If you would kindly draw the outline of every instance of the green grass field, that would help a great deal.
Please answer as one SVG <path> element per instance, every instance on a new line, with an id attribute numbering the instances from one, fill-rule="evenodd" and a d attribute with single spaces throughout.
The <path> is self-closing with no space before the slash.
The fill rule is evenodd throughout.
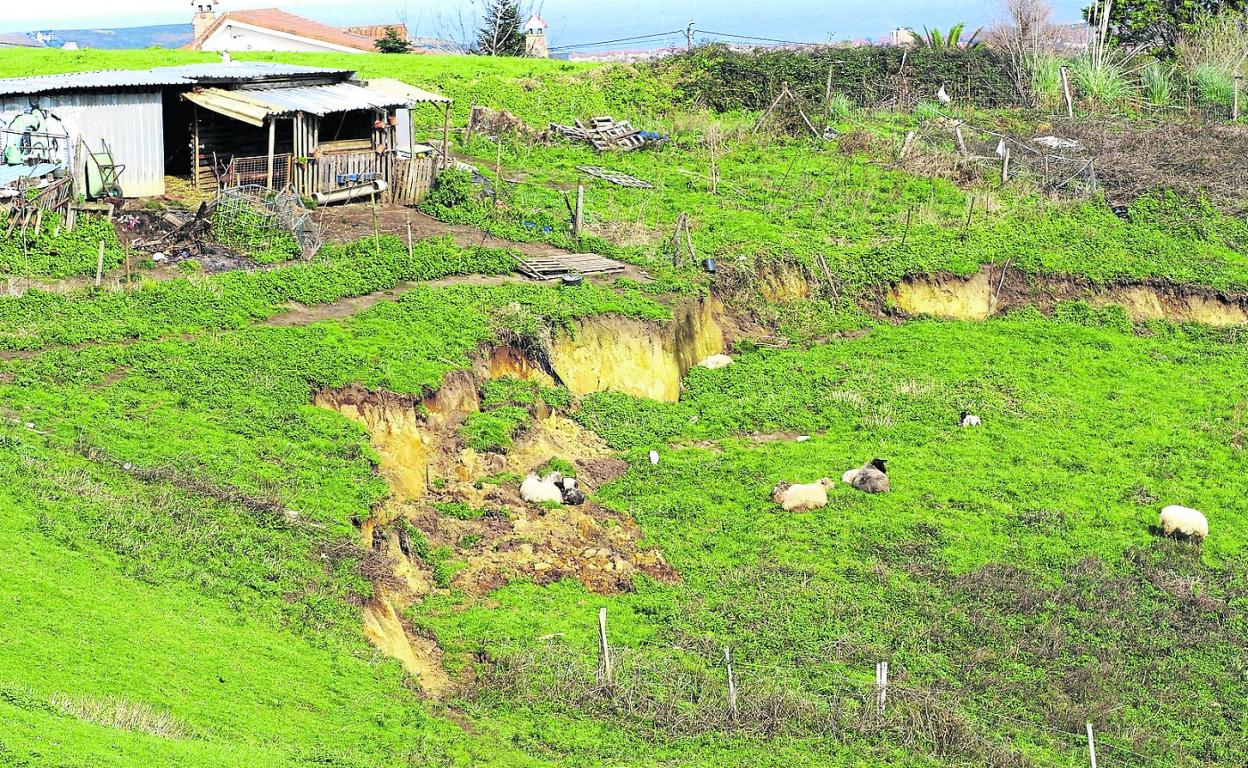
<path id="1" fill-rule="evenodd" d="M 0 296 L 0 762 L 6 766 L 839 766 L 1084 766 L 1083 724 L 1095 723 L 1102 766 L 1233 766 L 1248 753 L 1248 503 L 1244 499 L 1248 345 L 1241 329 L 1130 322 L 1123 311 L 1070 302 L 970 323 L 888 317 L 875 296 L 902 276 L 1010 263 L 1025 275 L 1235 291 L 1248 287 L 1248 230 L 1213 209 L 1159 195 L 1136 202 L 1134 222 L 1119 220 L 1098 199 L 1056 200 L 1027 189 L 914 176 L 868 150 L 865 154 L 746 130 L 752 115 L 706 115 L 648 70 L 470 58 L 307 55 L 288 59 L 401 78 L 454 95 L 460 120 L 472 102 L 510 109 L 533 126 L 606 112 L 676 132 L 666 148 L 603 159 L 575 146 L 506 137 L 501 155 L 509 184 L 498 206 L 469 198 L 432 213 L 519 239 L 546 239 L 571 247 L 560 189 L 576 183 L 575 165 L 601 161 L 656 183 L 648 192 L 589 184 L 590 247 L 642 266 L 653 276 L 565 288 L 529 283 L 427 285 L 427 280 L 507 273 L 516 255 L 427 239 L 409 252 L 397 238 L 328 249 L 312 263 L 143 284 L 132 291 Z M 364 638 L 361 607 L 380 590 L 355 524 L 384 508 L 392 494 L 364 427 L 311 401 L 318 390 L 348 386 L 420 398 L 498 343 L 566 338 L 607 317 L 617 330 L 671 324 L 676 305 L 711 292 L 721 295 L 738 327 L 732 366 L 689 371 L 677 403 L 600 391 L 575 400 L 565 390 L 500 380 L 481 385 L 484 408 L 456 432 L 473 448 L 499 452 L 523 434 L 539 399 L 600 436 L 628 467 L 591 499 L 631 518 L 680 575 L 672 584 L 637 575 L 623 594 L 595 594 L 572 577 L 541 585 L 523 573 L 477 595 L 459 588 L 434 589 L 404 612 L 411 632 L 436 642 L 457 688 L 439 700 Z M 769 500 L 774 483 L 834 478 L 876 456 L 888 459 L 892 493 L 867 496 L 837 482 L 822 510 L 787 514 Z M 0 75 L 208 60 L 198 53 L 0 52 Z M 309 308 L 388 289 L 396 294 L 354 315 L 289 326 L 268 324 L 294 301 Z M 1152 529 L 1164 504 L 1192 505 L 1208 514 L 1212 535 L 1202 544 L 1159 538 Z M 820 281 L 823 259 L 834 280 L 804 300 L 760 295 L 761 276 L 783 264 L 805 269 L 803 283 Z M 699 254 L 720 260 L 718 276 L 671 264 L 667 241 L 678 214 L 689 213 Z M 463 567 L 474 541 L 410 554 L 412 566 L 439 573 Z M 616 666 L 613 686 L 597 684 L 597 613 L 605 607 Z M 710 127 L 726 131 L 717 192 L 709 190 Z M 461 149 L 491 175 L 498 145 L 480 136 Z M 858 115 L 888 142 L 913 117 Z M 443 502 L 428 507 L 449 526 L 480 511 Z M 888 707 L 878 712 L 873 669 L 890 662 Z M 739 710 L 730 712 L 723 648 L 731 648 Z M 957 428 L 961 409 L 983 416 L 981 429 Z"/>

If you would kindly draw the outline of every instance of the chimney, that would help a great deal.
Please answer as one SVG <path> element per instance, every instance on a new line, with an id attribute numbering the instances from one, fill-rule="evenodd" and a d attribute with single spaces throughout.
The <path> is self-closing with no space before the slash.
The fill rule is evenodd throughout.
<path id="1" fill-rule="evenodd" d="M 218 0 L 195 0 L 191 3 L 196 10 L 192 23 L 194 40 L 199 41 L 216 19 L 215 8 Z"/>

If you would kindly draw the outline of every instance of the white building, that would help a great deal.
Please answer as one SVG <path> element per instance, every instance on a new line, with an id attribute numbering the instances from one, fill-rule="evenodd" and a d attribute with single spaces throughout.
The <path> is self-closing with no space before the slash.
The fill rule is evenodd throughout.
<path id="1" fill-rule="evenodd" d="M 196 4 L 197 11 L 193 19 L 194 41 L 185 47 L 192 50 L 227 51 L 335 52 L 342 53 L 376 52 L 375 39 L 275 9 L 263 9 L 227 12 L 218 17 L 214 10 L 215 0 L 205 0 Z"/>
<path id="2" fill-rule="evenodd" d="M 549 58 L 549 48 L 547 40 L 548 24 L 535 12 L 524 24 L 525 42 L 525 56 L 539 58 Z"/>

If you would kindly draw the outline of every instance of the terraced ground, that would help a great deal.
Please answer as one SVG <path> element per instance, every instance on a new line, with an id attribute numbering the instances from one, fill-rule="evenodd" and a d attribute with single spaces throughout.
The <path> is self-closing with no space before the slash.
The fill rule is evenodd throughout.
<path id="1" fill-rule="evenodd" d="M 430 238 L 412 249 L 396 237 L 329 249 L 314 263 L 158 281 L 133 290 L 0 297 L 0 604 L 0 764 L 33 766 L 790 765 L 1084 766 L 1083 724 L 1094 722 L 1104 765 L 1234 766 L 1247 751 L 1244 451 L 1247 405 L 1243 329 L 1146 318 L 1104 299 L 1106 285 L 1239 300 L 1247 263 L 1242 222 L 1164 195 L 1139 201 L 1125 222 L 1096 200 L 1054 200 L 1026 188 L 926 178 L 882 162 L 889 153 L 749 133 L 750 115 L 709 115 L 683 103 L 662 73 L 464 59 L 359 57 L 352 64 L 512 111 L 531 124 L 607 111 L 677 129 L 668 147 L 610 161 L 657 184 L 653 193 L 590 184 L 591 239 L 570 243 L 560 191 L 592 155 L 577 147 L 504 136 L 505 191 L 499 205 L 452 180 L 427 212 L 511 238 L 589 247 L 631 262 L 648 275 L 561 289 L 506 279 L 515 254 Z M 978 322 L 902 316 L 892 288 L 903 276 L 972 275 L 986 266 L 1016 282 L 1009 311 Z M 824 509 L 789 515 L 768 500 L 774 483 L 832 477 L 875 456 L 888 459 L 893 493 L 871 497 L 837 483 Z M 540 467 L 576 471 L 591 492 L 584 508 L 544 509 L 520 502 L 514 490 L 523 472 Z M 0 75 L 28 67 L 156 64 L 184 55 L 132 51 L 59 60 L 0 55 Z M 1203 545 L 1156 536 L 1156 511 L 1173 502 L 1205 510 L 1213 533 Z M 690 212 L 698 254 L 719 259 L 718 274 L 672 265 L 668 239 L 678 213 Z M 885 143 L 917 117 L 847 115 Z M 605 607 L 613 663 L 609 684 L 598 670 L 598 610 Z M 460 151 L 489 168 L 498 146 L 479 135 Z M 721 130 L 718 190 L 710 192 L 708 135 Z M 690 366 L 713 348 L 735 356 L 719 371 Z M 889 661 L 889 693 L 881 714 L 872 670 Z M 730 707 L 723 648 L 731 649 L 738 708 Z M 982 415 L 982 429 L 958 429 L 959 410 Z M 1057 298 L 1044 293 L 1057 279 L 1078 284 Z"/>

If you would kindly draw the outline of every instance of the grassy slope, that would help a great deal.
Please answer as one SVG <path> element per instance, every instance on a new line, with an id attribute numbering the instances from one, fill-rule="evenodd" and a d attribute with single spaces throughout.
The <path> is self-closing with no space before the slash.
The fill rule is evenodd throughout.
<path id="1" fill-rule="evenodd" d="M 437 636 L 461 667 L 483 646 L 505 672 L 517 654 L 545 652 L 535 638 L 562 631 L 561 658 L 592 668 L 594 608 L 611 606 L 613 641 L 656 669 L 696 669 L 712 686 L 681 705 L 695 712 L 723 696 L 717 649 L 733 645 L 747 702 L 773 687 L 854 712 L 875 660 L 891 658 L 903 712 L 905 689 L 936 689 L 980 731 L 1026 747 L 1042 764 L 1075 762 L 1078 748 L 1044 728 L 1076 729 L 1088 717 L 1138 751 L 1188 764 L 1231 764 L 1243 751 L 1245 596 L 1242 525 L 1248 512 L 1225 478 L 1241 475 L 1243 343 L 1156 327 L 1154 338 L 1025 317 L 982 324 L 914 323 L 808 351 L 751 355 L 723 372 L 694 371 L 684 401 L 665 406 L 616 397 L 592 397 L 582 417 L 630 453 L 634 466 L 602 498 L 633 513 L 685 577 L 676 587 L 639 583 L 637 593 L 607 600 L 569 584 L 543 589 L 517 583 L 494 594 L 489 607 L 449 595 L 427 601 L 411 618 Z M 667 721 L 568 698 L 513 669 L 520 692 L 460 700 L 468 732 L 413 699 L 394 663 L 376 660 L 360 639 L 352 600 L 365 591 L 348 557 L 324 563 L 318 545 L 348 535 L 347 520 L 381 498 L 362 431 L 336 415 L 306 406 L 311 388 L 356 380 L 405 392 L 432 385 L 492 331 L 488 309 L 515 301 L 552 320 L 610 311 L 648 317 L 662 313 L 638 291 L 587 293 L 580 303 L 548 288 L 426 289 L 347 321 L 293 329 L 246 329 L 291 295 L 246 289 L 217 308 L 181 283 L 168 301 L 197 296 L 191 316 L 147 307 L 139 329 L 108 327 L 103 340 L 225 328 L 200 338 L 57 352 L 2 365 L 5 414 L 52 433 L 47 442 L 22 430 L 6 435 L 0 530 L 4 635 L 21 637 L 0 647 L 0 749 L 37 764 L 304 764 L 323 757 L 342 765 L 463 764 L 622 764 L 927 765 L 925 742 L 903 749 L 905 729 L 847 730 L 839 742 L 801 731 L 777 740 L 684 732 Z M 965 214 L 966 192 L 822 152 L 810 190 L 785 177 L 801 146 L 783 146 L 769 154 L 744 141 L 723 179 L 745 193 L 711 198 L 701 185 L 706 153 L 692 144 L 618 159 L 620 166 L 662 181 L 656 197 L 595 185 L 590 212 L 663 230 L 680 209 L 695 212 L 703 252 L 808 256 L 823 245 L 848 283 L 866 284 L 916 268 L 967 271 L 1013 247 L 1024 264 L 1099 277 L 1167 274 L 1177 280 L 1240 286 L 1243 257 L 1197 238 L 1124 223 L 1091 207 L 1033 216 L 1017 204 L 960 240 L 940 228 Z M 549 62 L 500 62 L 484 75 L 475 59 L 345 57 L 351 65 L 441 88 L 460 100 L 507 105 L 533 123 L 616 109 L 594 72 Z M 145 467 L 162 467 L 294 506 L 326 530 L 292 529 L 160 483 L 138 487 L 114 468 L 75 456 L 75 441 Z M 773 481 L 833 475 L 874 455 L 891 458 L 896 494 L 871 499 L 838 487 L 828 510 L 784 517 L 765 501 Z M 121 696 L 171 714 L 192 736 L 173 740 L 84 722 L 47 705 L 51 696 Z M 65 329 L 61 305 L 8 304 L 7 339 L 38 331 L 41 347 L 91 340 L 109 297 L 79 297 Z M 1210 511 L 1215 533 L 1203 553 L 1148 538 L 1156 507 L 1177 500 Z M 206 57 L 152 52 L 62 54 L 39 53 L 34 67 L 148 66 Z M 567 181 L 588 152 L 559 147 L 508 150 L 507 158 L 542 180 Z M 909 253 L 889 251 L 907 199 L 925 206 Z M 532 186 L 511 199 L 515 220 L 563 205 L 552 193 Z M 807 443 L 756 444 L 733 434 L 787 429 L 824 433 Z M 643 460 L 650 445 L 709 439 L 722 445 L 666 450 L 658 469 Z M 982 432 L 950 430 L 951 415 L 965 405 L 986 416 Z M 663 100 L 644 83 L 624 95 L 644 115 Z M 32 60 L 0 52 L 0 74 L 29 74 Z M 322 300 L 368 288 L 378 275 L 368 272 L 343 293 L 335 276 Z M 825 208 L 816 193 L 825 184 L 842 196 Z"/>

